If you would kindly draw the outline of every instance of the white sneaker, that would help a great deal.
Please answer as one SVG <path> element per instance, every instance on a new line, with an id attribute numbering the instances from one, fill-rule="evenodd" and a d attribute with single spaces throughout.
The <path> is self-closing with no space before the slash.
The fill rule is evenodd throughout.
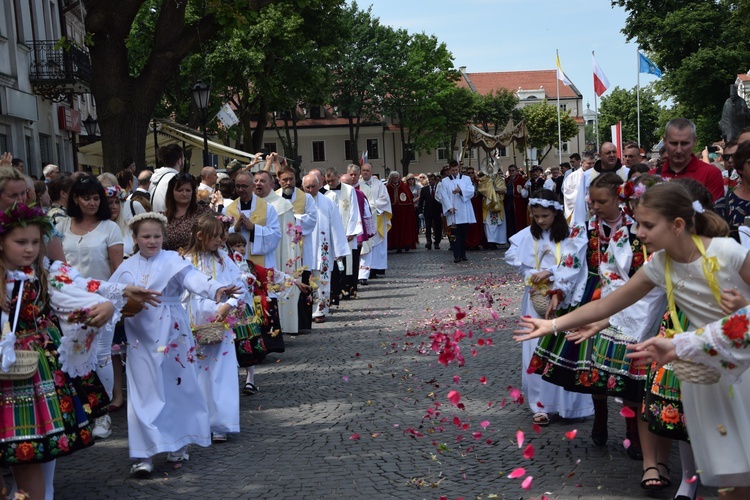
<path id="1" fill-rule="evenodd" d="M 104 416 L 96 419 L 94 427 L 92 431 L 93 436 L 98 439 L 104 439 L 109 438 L 112 432 L 111 425 L 111 417 L 108 415 L 104 415 Z"/>
<path id="2" fill-rule="evenodd" d="M 212 432 L 212 441 L 217 442 L 226 442 L 228 438 L 227 439 L 227 434 L 223 433 L 214 432 L 213 434 Z"/>
<path id="3" fill-rule="evenodd" d="M 172 452 L 168 453 L 167 458 L 167 462 L 176 463 L 190 460 L 189 459 L 189 454 L 187 451 L 181 452 Z"/>
<path id="4" fill-rule="evenodd" d="M 150 476 L 150 475 L 153 470 L 153 465 L 152 460 L 148 459 L 143 461 L 135 463 L 131 467 L 130 471 L 130 475 L 134 477 L 139 477 L 141 478 Z"/>

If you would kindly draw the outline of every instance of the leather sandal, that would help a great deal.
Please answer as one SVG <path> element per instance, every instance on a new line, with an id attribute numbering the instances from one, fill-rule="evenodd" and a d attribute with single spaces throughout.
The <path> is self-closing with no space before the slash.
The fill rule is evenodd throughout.
<path id="1" fill-rule="evenodd" d="M 669 477 L 670 473 L 670 469 L 666 464 L 658 462 L 657 464 L 657 468 L 661 467 L 662 468 L 666 470 L 666 474 L 662 476 L 661 471 L 660 471 L 659 475 L 661 480 L 665 485 L 665 487 L 670 487 L 672 483 Z"/>
<path id="2" fill-rule="evenodd" d="M 533 423 L 540 426 L 547 426 L 550 424 L 550 420 L 548 414 L 543 412 L 538 412 L 533 415 Z"/>
<path id="3" fill-rule="evenodd" d="M 643 471 L 644 476 L 649 470 L 656 470 L 658 477 L 650 478 L 643 478 L 640 484 L 641 488 L 645 490 L 652 491 L 659 491 L 664 489 L 668 487 L 664 482 L 660 474 L 658 467 L 653 466 L 645 468 Z"/>

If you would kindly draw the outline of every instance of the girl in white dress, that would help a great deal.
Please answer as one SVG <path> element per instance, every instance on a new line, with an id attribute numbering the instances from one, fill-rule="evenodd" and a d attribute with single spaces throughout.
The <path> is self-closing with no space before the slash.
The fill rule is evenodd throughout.
<path id="1" fill-rule="evenodd" d="M 530 297 L 533 288 L 548 290 L 553 287 L 569 297 L 576 283 L 580 269 L 575 269 L 571 267 L 559 266 L 562 255 L 570 251 L 567 247 L 572 244 L 569 238 L 571 232 L 565 219 L 562 206 L 554 192 L 546 189 L 535 192 L 529 202 L 532 218 L 530 225 L 510 238 L 510 246 L 505 255 L 506 262 L 518 268 L 526 283 L 521 312 L 522 316 L 540 317 L 533 305 Z M 522 389 L 533 413 L 533 422 L 543 426 L 549 424 L 549 413 L 556 413 L 565 418 L 580 418 L 592 415 L 594 408 L 590 395 L 566 391 L 564 388 L 544 381 L 540 375 L 528 369 L 538 342 L 526 342 L 522 349 Z M 578 228 L 575 235 L 586 233 L 582 228 Z"/>
<path id="2" fill-rule="evenodd" d="M 223 340 L 215 344 L 197 346 L 198 360 L 198 382 L 208 406 L 211 431 L 213 441 L 222 442 L 227 440 L 227 433 L 239 433 L 239 383 L 237 373 L 238 361 L 233 343 L 234 337 L 231 324 L 237 323 L 236 310 L 245 306 L 239 299 L 233 298 L 218 305 L 214 300 L 186 291 L 182 298 L 183 305 L 189 313 L 192 325 L 201 325 L 217 322 L 224 322 L 225 327 Z M 222 283 L 231 283 L 244 290 L 239 268 L 225 252 L 219 249 L 225 229 L 221 221 L 215 215 L 206 215 L 200 217 L 194 224 L 188 246 L 183 256 L 204 274 Z"/>
<path id="3" fill-rule="evenodd" d="M 693 327 L 705 325 L 729 313 L 737 301 L 737 293 L 750 298 L 750 261 L 747 250 L 732 239 L 712 236 L 729 233 L 726 223 L 715 214 L 705 211 L 699 202 L 693 202 L 684 186 L 674 183 L 667 183 L 648 189 L 639 201 L 634 214 L 638 222 L 637 236 L 654 253 L 652 259 L 618 290 L 594 304 L 589 304 L 567 315 L 553 320 L 524 319 L 514 337 L 518 342 L 590 324 L 609 316 L 639 300 L 655 287 L 664 288 L 667 294 L 670 312 L 677 306 L 682 310 Z M 739 381 L 724 374 L 717 384 L 703 385 L 682 381 L 681 387 L 686 423 L 701 480 L 706 485 L 722 488 L 721 498 L 749 498 L 750 489 L 750 379 Z M 678 493 L 689 498 L 682 489 Z"/>
<path id="4" fill-rule="evenodd" d="M 130 457 L 138 461 L 131 467 L 131 475 L 148 476 L 153 470 L 153 455 L 168 451 L 167 462 L 181 462 L 189 459 L 188 445 L 193 443 L 208 447 L 211 442 L 208 408 L 198 383 L 196 348 L 187 312 L 182 306 L 180 298 L 185 290 L 198 295 L 218 300 L 239 290 L 206 276 L 175 252 L 161 250 L 168 220 L 158 213 L 143 213 L 130 220 L 137 252 L 119 267 L 111 277 L 112 282 L 143 285 L 162 294 L 160 305 L 143 311 L 125 320 L 128 343 L 128 372 L 127 383 L 128 433 Z"/>

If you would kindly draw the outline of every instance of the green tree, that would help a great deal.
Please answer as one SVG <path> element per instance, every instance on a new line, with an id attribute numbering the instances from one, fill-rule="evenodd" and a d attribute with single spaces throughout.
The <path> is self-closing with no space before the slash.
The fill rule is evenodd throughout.
<path id="1" fill-rule="evenodd" d="M 544 101 L 526 106 L 522 110 L 528 133 L 529 146 L 543 152 L 539 160 L 540 164 L 553 148 L 558 148 L 558 122 L 557 107 L 547 103 L 546 98 Z M 560 129 L 562 142 L 566 142 L 578 134 L 578 126 L 574 118 L 567 112 L 560 112 Z"/>
<path id="2" fill-rule="evenodd" d="M 611 139 L 611 126 L 620 121 L 622 122 L 622 141 L 638 141 L 637 93 L 635 88 L 628 90 L 616 87 L 610 92 L 601 98 L 599 109 L 599 128 L 600 140 L 607 138 Z M 648 150 L 655 144 L 659 142 L 660 137 L 659 122 L 660 109 L 654 93 L 649 87 L 640 89 L 640 111 L 641 147 Z"/>
<path id="3" fill-rule="evenodd" d="M 444 119 L 441 145 L 445 144 L 448 151 L 453 151 L 459 138 L 466 135 L 467 123 L 471 121 L 475 114 L 479 104 L 479 96 L 466 88 L 456 86 L 452 86 L 447 88 L 442 92 L 435 96 L 440 109 L 440 113 Z"/>
<path id="4" fill-rule="evenodd" d="M 629 15 L 622 31 L 629 41 L 634 40 L 664 71 L 664 76 L 658 83 L 657 90 L 671 97 L 679 105 L 684 117 L 692 119 L 698 124 L 699 143 L 703 145 L 720 137 L 718 125 L 723 103 L 728 97 L 728 86 L 733 83 L 738 73 L 747 71 L 750 60 L 750 30 L 746 21 L 750 8 L 747 1 L 709 0 L 613 0 L 611 5 L 623 7 Z"/>
<path id="5" fill-rule="evenodd" d="M 408 174 L 409 166 L 413 154 L 434 149 L 442 144 L 445 136 L 445 118 L 441 113 L 441 107 L 437 97 L 452 88 L 459 76 L 453 65 L 453 58 L 444 43 L 440 43 L 435 36 L 429 36 L 423 33 L 416 34 L 410 37 L 404 30 L 398 30 L 388 44 L 381 45 L 386 63 L 381 72 L 382 84 L 381 88 L 387 92 L 381 96 L 383 109 L 386 114 L 397 119 L 403 148 L 401 162 L 404 175 Z"/>
<path id="6" fill-rule="evenodd" d="M 475 123 L 480 124 L 485 132 L 495 135 L 502 131 L 511 117 L 518 104 L 518 99 L 514 91 L 506 89 L 501 89 L 485 95 L 480 95 L 475 118 Z"/>
<path id="7" fill-rule="evenodd" d="M 330 73 L 336 76 L 333 81 L 330 102 L 348 121 L 351 158 L 358 158 L 359 152 L 358 143 L 360 126 L 362 122 L 378 117 L 380 101 L 379 97 L 385 93 L 380 87 L 383 80 L 378 76 L 386 62 L 382 59 L 386 52 L 381 47 L 394 44 L 393 38 L 398 36 L 391 27 L 381 25 L 378 18 L 373 17 L 370 8 L 366 11 L 360 10 L 356 2 L 343 9 L 341 29 L 336 31 L 337 36 L 331 38 L 339 41 L 339 50 L 334 61 L 330 66 Z"/>
<path id="8" fill-rule="evenodd" d="M 180 65 L 184 59 L 226 27 L 249 25 L 260 10 L 278 0 L 228 0 L 208 2 L 201 0 L 172 1 L 158 0 L 130 0 L 113 3 L 99 0 L 82 0 L 86 11 L 85 26 L 91 41 L 89 49 L 92 67 L 91 90 L 97 103 L 98 119 L 102 134 L 102 144 L 105 165 L 110 169 L 119 165 L 127 158 L 134 158 L 141 164 L 145 164 L 145 143 L 150 118 L 171 77 L 179 74 Z M 148 28 L 141 31 L 131 31 L 138 16 L 149 20 L 139 25 Z M 302 7 L 310 0 L 294 0 Z"/>

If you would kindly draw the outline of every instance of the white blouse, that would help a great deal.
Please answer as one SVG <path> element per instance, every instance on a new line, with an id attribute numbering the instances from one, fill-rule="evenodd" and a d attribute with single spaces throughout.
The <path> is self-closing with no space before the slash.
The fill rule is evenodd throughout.
<path id="1" fill-rule="evenodd" d="M 101 222 L 91 231 L 84 235 L 77 235 L 70 232 L 71 218 L 66 218 L 58 223 L 57 228 L 62 235 L 62 241 L 63 249 L 67 263 L 74 267 L 82 276 L 106 281 L 112 274 L 110 266 L 108 249 L 113 246 L 124 244 L 121 230 L 115 222 L 107 220 Z"/>

